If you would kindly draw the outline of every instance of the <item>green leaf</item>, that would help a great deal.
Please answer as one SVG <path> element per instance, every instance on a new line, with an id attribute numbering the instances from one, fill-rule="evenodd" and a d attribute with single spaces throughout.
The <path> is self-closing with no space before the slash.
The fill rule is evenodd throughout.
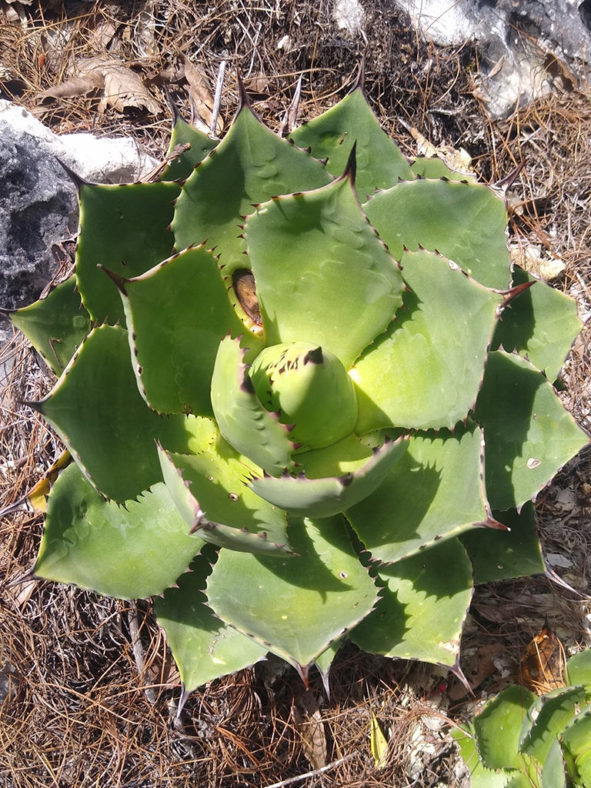
<path id="1" fill-rule="evenodd" d="M 165 413 L 211 413 L 210 385 L 216 356 L 221 338 L 229 332 L 234 336 L 242 335 L 242 346 L 259 347 L 261 342 L 247 331 L 232 307 L 212 253 L 200 247 L 188 249 L 169 259 L 140 277 L 122 280 L 120 284 L 130 333 L 134 339 L 132 348 L 137 364 L 138 385 L 152 409 Z M 154 315 L 160 318 L 155 322 Z"/>
<path id="2" fill-rule="evenodd" d="M 387 563 L 397 561 L 432 545 L 441 539 L 456 535 L 488 519 L 480 475 L 481 432 L 473 426 L 470 430 L 458 430 L 452 435 L 442 431 L 436 436 L 431 434 L 412 436 L 408 442 L 408 452 L 390 470 L 387 477 L 375 491 L 349 510 L 346 515 L 362 542 L 376 560 Z M 483 529 L 478 529 L 474 536 L 480 535 Z"/>
<path id="3" fill-rule="evenodd" d="M 164 485 L 160 483 L 144 493 L 138 501 L 127 501 L 124 507 L 105 500 L 86 480 L 76 465 L 72 464 L 61 473 L 54 485 L 49 496 L 45 528 L 34 572 L 37 576 L 61 582 L 70 583 L 108 595 L 126 599 L 143 598 L 160 593 L 177 579 L 204 543 L 200 536 L 190 535 L 187 525 L 174 508 Z"/>
<path id="4" fill-rule="evenodd" d="M 392 565 L 379 568 L 378 575 L 383 584 L 380 599 L 374 611 L 359 624 L 350 636 L 354 643 L 364 650 L 386 656 L 420 660 L 449 666 L 453 666 L 458 659 L 461 630 L 472 595 L 472 580 L 470 563 L 464 549 L 457 539 L 450 539 L 423 552 Z"/>
<path id="5" fill-rule="evenodd" d="M 473 565 L 475 583 L 493 582 L 516 577 L 527 576 L 545 572 L 545 567 L 536 530 L 535 508 L 532 502 L 526 502 L 519 513 L 513 509 L 502 512 L 493 511 L 493 517 L 511 530 L 507 531 L 488 529 L 480 529 L 465 533 L 460 538 L 469 555 Z"/>
<path id="6" fill-rule="evenodd" d="M 56 287 L 45 297 L 28 306 L 11 313 L 11 319 L 15 326 L 21 330 L 50 367 L 57 375 L 61 374 L 77 348 L 90 330 L 90 319 L 87 311 L 82 305 L 76 286 L 75 276 L 71 277 Z"/>
<path id="7" fill-rule="evenodd" d="M 382 483 L 390 468 L 396 465 L 407 449 L 406 441 L 400 440 L 387 442 L 379 449 L 373 451 L 365 446 L 366 458 L 355 463 L 355 470 L 349 470 L 337 477 L 310 478 L 303 476 L 293 477 L 286 475 L 276 478 L 269 477 L 253 480 L 250 485 L 253 491 L 269 502 L 299 516 L 328 517 L 347 510 L 371 493 Z M 353 438 L 342 441 L 327 449 L 321 449 L 298 456 L 305 470 L 308 456 L 312 462 L 316 454 L 326 457 L 343 445 L 347 448 L 357 440 Z"/>
<path id="8" fill-rule="evenodd" d="M 505 235 L 507 219 L 504 202 L 487 187 L 480 184 L 434 180 L 414 180 L 400 183 L 387 191 L 378 194 L 363 206 L 370 222 L 374 225 L 396 259 L 400 260 L 405 249 L 415 251 L 420 247 L 439 252 L 453 261 L 472 277 L 487 287 L 506 289 L 510 280 L 510 264 Z"/>
<path id="9" fill-rule="evenodd" d="M 519 773 L 512 770 L 488 770 L 483 764 L 476 744 L 473 724 L 452 730 L 452 736 L 459 746 L 462 759 L 470 771 L 470 788 L 507 788 L 511 779 Z"/>
<path id="10" fill-rule="evenodd" d="M 430 157 L 426 156 L 420 156 L 412 162 L 410 166 L 411 170 L 415 177 L 419 178 L 438 179 L 445 179 L 457 181 L 461 181 L 476 182 L 476 177 L 473 173 L 467 172 L 463 172 L 451 169 L 443 160 L 435 156 Z"/>
<path id="11" fill-rule="evenodd" d="M 584 788 L 591 786 L 591 705 L 588 705 L 566 726 L 561 736 L 561 744 L 570 775 L 575 784 Z"/>
<path id="12" fill-rule="evenodd" d="M 486 486 L 488 497 L 493 509 L 503 510 L 516 507 L 533 498 L 566 462 L 588 442 L 588 438 L 561 404 L 552 387 L 538 370 L 519 356 L 493 351 L 489 355 L 482 387 L 476 406 L 476 419 L 484 427 L 486 451 L 485 456 Z"/>
<path id="13" fill-rule="evenodd" d="M 123 277 L 132 277 L 143 273 L 171 254 L 174 242 L 169 226 L 173 216 L 174 201 L 181 187 L 173 183 L 139 183 L 128 185 L 98 185 L 84 184 L 80 191 L 80 230 L 76 261 L 76 276 L 83 303 L 96 323 L 122 324 L 124 320 L 123 307 L 116 286 L 98 266 L 103 267 Z"/>
<path id="14" fill-rule="evenodd" d="M 297 555 L 289 558 L 270 558 L 223 550 L 208 582 L 207 591 L 209 605 L 220 618 L 255 639 L 271 651 L 297 666 L 306 666 L 316 661 L 331 643 L 352 627 L 372 609 L 377 597 L 377 589 L 352 548 L 346 526 L 341 517 L 314 522 L 309 520 L 292 522 L 290 528 L 290 542 Z"/>
<path id="15" fill-rule="evenodd" d="M 541 788 L 567 788 L 565 768 L 562 752 L 558 740 L 554 740 L 549 750 L 543 765 L 541 776 Z"/>
<path id="16" fill-rule="evenodd" d="M 566 665 L 566 674 L 569 684 L 574 685 L 583 685 L 590 700 L 591 698 L 591 649 L 586 649 L 570 658 Z"/>
<path id="17" fill-rule="evenodd" d="M 528 724 L 521 729 L 520 751 L 535 758 L 540 764 L 544 764 L 552 745 L 562 731 L 565 725 L 573 719 L 579 704 L 584 700 L 585 694 L 583 687 L 563 687 L 535 699 L 528 712 Z"/>
<path id="18" fill-rule="evenodd" d="M 327 160 L 326 169 L 337 177 L 343 174 L 354 143 L 356 143 L 356 159 L 357 167 L 356 186 L 360 199 L 364 200 L 377 189 L 389 188 L 402 179 L 408 180 L 414 178 L 409 165 L 399 149 L 381 128 L 361 89 L 357 88 L 326 112 L 295 129 L 290 136 L 292 141 L 301 148 L 310 148 L 312 155 L 318 159 Z"/>
<path id="19" fill-rule="evenodd" d="M 207 599 L 204 592 L 207 578 L 211 571 L 210 563 L 204 555 L 198 555 L 191 564 L 189 572 L 178 579 L 178 588 L 167 589 L 163 598 L 155 600 L 155 611 L 158 622 L 165 631 L 167 640 L 180 673 L 185 691 L 189 692 L 212 680 L 249 666 L 266 656 L 266 649 L 219 620 L 207 605 Z"/>
<path id="20" fill-rule="evenodd" d="M 534 777 L 531 773 L 520 773 L 516 771 L 513 771 L 509 773 L 511 776 L 506 784 L 506 788 L 531 788 L 536 786 L 537 772 Z"/>
<path id="21" fill-rule="evenodd" d="M 280 423 L 278 414 L 266 411 L 256 397 L 245 363 L 245 351 L 241 350 L 239 340 L 226 335 L 219 346 L 211 382 L 211 401 L 214 414 L 222 435 L 237 451 L 248 457 L 261 468 L 271 474 L 280 474 L 286 468 L 291 466 L 291 454 L 294 448 L 289 438 L 289 430 L 287 426 Z"/>
<path id="22" fill-rule="evenodd" d="M 200 534 L 204 540 L 231 549 L 266 554 L 279 552 L 288 553 L 292 552 L 288 543 L 286 514 L 254 494 L 247 485 L 251 474 L 259 470 L 237 453 L 218 435 L 214 435 L 210 448 L 195 455 L 169 454 L 160 449 L 160 459 L 164 479 L 171 496 L 186 522 Z M 200 523 L 203 516 L 207 519 L 207 523 Z"/>
<path id="23" fill-rule="evenodd" d="M 513 286 L 532 281 L 537 283 L 511 301 L 503 312 L 494 335 L 491 350 L 501 348 L 508 352 L 516 351 L 545 373 L 550 382 L 555 380 L 575 338 L 581 330 L 582 324 L 577 314 L 577 306 L 575 301 L 542 281 L 536 279 L 515 265 L 513 276 Z"/>
<path id="24" fill-rule="evenodd" d="M 483 373 L 487 346 L 493 333 L 497 309 L 503 298 L 466 277 L 447 260 L 433 253 L 421 251 L 405 254 L 403 260 L 403 276 L 412 291 L 404 295 L 404 306 L 386 333 L 369 348 L 355 365 L 351 376 L 358 387 L 359 415 L 357 431 L 361 433 L 392 425 L 423 429 L 454 426 L 459 420 L 465 418 L 476 400 Z"/>
<path id="25" fill-rule="evenodd" d="M 503 691 L 489 702 L 481 713 L 474 719 L 473 723 L 477 738 L 478 747 L 484 766 L 490 769 L 522 769 L 522 757 L 519 749 L 521 729 L 529 708 L 537 696 L 522 686 L 513 685 Z"/>
<path id="26" fill-rule="evenodd" d="M 192 172 L 196 165 L 202 161 L 211 149 L 215 148 L 218 142 L 192 126 L 180 117 L 177 117 L 173 127 L 167 156 L 170 156 L 177 146 L 182 146 L 189 144 L 190 148 L 181 152 L 176 158 L 172 159 L 164 171 L 160 179 L 164 181 L 182 180 L 188 177 Z"/>
<path id="27" fill-rule="evenodd" d="M 362 214 L 348 178 L 342 178 L 323 188 L 308 193 L 289 196 L 265 203 L 247 220 L 246 237 L 262 313 L 267 345 L 296 341 L 307 342 L 331 350 L 347 369 L 361 352 L 390 323 L 401 303 L 402 279 L 399 269 Z"/>
<path id="28" fill-rule="evenodd" d="M 99 491 L 109 498 L 122 502 L 132 499 L 149 487 L 162 479 L 156 446 L 156 439 L 172 450 L 183 450 L 188 436 L 188 423 L 183 416 L 161 417 L 149 409 L 139 393 L 131 364 L 127 332 L 119 327 L 103 326 L 92 331 L 47 397 L 35 406 L 57 430 L 82 469 Z"/>
<path id="29" fill-rule="evenodd" d="M 276 195 L 317 188 L 329 182 L 330 177 L 321 164 L 271 132 L 260 123 L 247 106 L 240 111 L 224 139 L 202 162 L 184 184 L 176 205 L 173 225 L 176 247 L 180 249 L 207 241 L 220 255 L 225 274 L 231 274 L 233 270 L 245 267 L 244 244 L 240 236 L 240 225 L 244 217 L 252 211 L 252 205 L 267 200 Z"/>

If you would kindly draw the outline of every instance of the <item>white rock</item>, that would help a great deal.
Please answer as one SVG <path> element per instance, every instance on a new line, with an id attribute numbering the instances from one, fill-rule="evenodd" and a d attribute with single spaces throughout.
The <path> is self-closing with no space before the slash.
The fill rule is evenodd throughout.
<path id="1" fill-rule="evenodd" d="M 443 46 L 455 45 L 458 41 L 474 39 L 475 30 L 474 19 L 467 15 L 462 5 L 452 0 L 399 0 L 398 4 L 406 9 L 413 23 L 417 27 L 424 37 Z"/>
<path id="2" fill-rule="evenodd" d="M 38 120 L 25 109 L 14 104 L 6 100 L 0 100 L 0 123 L 8 125 L 17 133 L 27 133 L 45 142 L 50 143 L 55 135 Z"/>
<path id="3" fill-rule="evenodd" d="M 150 172 L 157 165 L 157 160 L 143 152 L 132 138 L 97 137 L 83 133 L 63 135 L 59 137 L 64 147 L 64 159 L 66 164 L 84 179 L 92 182 L 109 183 L 120 183 L 137 181 Z"/>
<path id="4" fill-rule="evenodd" d="M 288 53 L 292 50 L 292 42 L 290 36 L 286 34 L 277 42 L 277 50 L 282 50 Z"/>
<path id="5" fill-rule="evenodd" d="M 0 124 L 4 127 L 3 133 L 14 132 L 15 136 L 26 133 L 36 138 L 46 151 L 62 161 L 83 179 L 90 182 L 109 183 L 119 183 L 139 180 L 154 168 L 158 161 L 143 152 L 131 138 L 119 137 L 99 137 L 84 133 L 56 135 L 25 109 L 8 101 L 0 100 Z"/>
<path id="6" fill-rule="evenodd" d="M 333 13 L 335 22 L 338 28 L 347 32 L 352 37 L 363 32 L 363 28 L 365 16 L 364 10 L 359 0 L 336 0 Z"/>

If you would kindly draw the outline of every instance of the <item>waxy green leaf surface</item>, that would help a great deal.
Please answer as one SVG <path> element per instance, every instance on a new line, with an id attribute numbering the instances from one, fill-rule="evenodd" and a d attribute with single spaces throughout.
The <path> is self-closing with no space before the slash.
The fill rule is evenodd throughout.
<path id="1" fill-rule="evenodd" d="M 329 349 L 348 368 L 361 352 L 389 323 L 401 304 L 402 278 L 395 262 L 378 239 L 362 214 L 348 178 L 343 178 L 322 189 L 283 198 L 263 204 L 247 222 L 246 237 L 262 313 L 267 345 L 296 341 L 304 341 Z"/>
<path id="2" fill-rule="evenodd" d="M 165 261 L 144 275 L 121 283 L 127 321 L 132 339 L 132 351 L 136 361 L 135 368 L 138 375 L 138 384 L 150 407 L 162 413 L 184 413 L 211 414 L 211 379 L 220 341 L 229 330 L 233 336 L 248 334 L 232 307 L 213 254 L 200 247 L 188 249 Z M 253 335 L 243 336 L 243 343 L 256 347 L 261 343 Z M 154 321 L 154 314 L 159 314 L 160 321 Z M 193 320 L 196 313 L 201 317 L 199 321 Z"/>
<path id="3" fill-rule="evenodd" d="M 162 175 L 160 180 L 173 181 L 185 179 L 191 174 L 193 170 L 218 143 L 217 141 L 192 126 L 179 116 L 174 122 L 167 156 L 171 156 L 175 151 L 179 154 L 170 160 Z"/>
<path id="4" fill-rule="evenodd" d="M 162 599 L 156 599 L 155 610 L 158 622 L 165 632 L 168 644 L 177 663 L 185 691 L 189 692 L 214 679 L 241 669 L 253 664 L 266 655 L 267 649 L 248 638 L 216 617 L 208 606 L 205 592 L 206 580 L 212 569 L 206 555 L 197 555 L 190 566 L 190 572 L 179 578 L 178 588 L 168 588 Z"/>
<path id="5" fill-rule="evenodd" d="M 487 508 L 480 474 L 481 432 L 473 426 L 470 431 L 458 431 L 453 436 L 443 431 L 437 435 L 410 436 L 407 452 L 391 470 L 378 488 L 359 503 L 348 510 L 346 515 L 359 537 L 374 559 L 388 563 L 398 561 L 434 544 L 441 539 L 457 535 L 487 519 Z"/>
<path id="6" fill-rule="evenodd" d="M 105 500 L 86 480 L 76 465 L 71 465 L 61 473 L 54 486 L 49 499 L 45 530 L 34 571 L 37 576 L 80 586 L 103 594 L 126 599 L 142 598 L 161 593 L 179 577 L 205 542 L 198 536 L 189 534 L 188 526 L 174 507 L 165 486 L 160 482 L 135 501 L 129 501 L 123 506 Z"/>
<path id="7" fill-rule="evenodd" d="M 339 517 L 314 522 L 310 520 L 294 520 L 289 530 L 290 543 L 298 555 L 286 558 L 270 558 L 222 550 L 207 585 L 207 596 L 211 607 L 218 616 L 241 631 L 253 637 L 267 648 L 295 665 L 306 666 L 317 660 L 330 644 L 358 622 L 371 610 L 377 599 L 377 589 L 352 548 L 344 521 Z"/>
<path id="8" fill-rule="evenodd" d="M 515 351 L 524 356 L 540 370 L 545 373 L 550 382 L 555 381 L 574 340 L 579 333 L 582 325 L 577 313 L 577 304 L 558 290 L 541 281 L 536 281 L 534 285 L 514 299 L 503 313 L 497 327 L 493 340 L 492 349 L 500 348 L 508 352 Z M 534 278 L 516 266 L 513 275 L 513 286 L 534 280 Z"/>
<path id="9" fill-rule="evenodd" d="M 561 467 L 588 442 L 588 438 L 561 404 L 552 387 L 538 370 L 519 356 L 496 351 L 489 353 L 486 371 L 476 408 L 476 418 L 484 429 L 486 448 L 486 488 L 491 507 L 501 510 L 519 506 L 536 495 Z"/>
<path id="10" fill-rule="evenodd" d="M 382 427 L 393 426 L 423 428 L 452 427 L 467 414 L 476 399 L 484 371 L 486 348 L 493 332 L 502 297 L 466 277 L 446 259 L 430 252 L 405 253 L 402 263 L 404 278 L 410 288 L 404 297 L 404 308 L 400 310 L 384 335 L 380 336 L 355 365 L 352 376 L 359 390 L 359 418 L 357 431 L 361 433 Z"/>
<path id="11" fill-rule="evenodd" d="M 458 659 L 462 627 L 472 595 L 472 579 L 470 562 L 464 549 L 458 539 L 450 539 L 419 554 L 378 570 L 379 580 L 383 586 L 376 609 L 351 633 L 351 639 L 362 649 L 387 656 L 419 660 L 453 666 Z"/>
<path id="12" fill-rule="evenodd" d="M 294 448 L 289 438 L 289 431 L 286 425 L 281 424 L 277 415 L 263 409 L 257 397 L 247 372 L 247 366 L 244 362 L 245 351 L 241 350 L 239 341 L 227 336 L 220 343 L 211 382 L 211 398 L 213 410 L 222 435 L 237 451 L 248 456 L 254 462 L 268 473 L 278 475 L 291 464 L 291 454 Z"/>
<path id="13" fill-rule="evenodd" d="M 326 166 L 328 171 L 338 178 L 344 172 L 352 148 L 355 143 L 357 168 L 356 187 L 360 199 L 364 200 L 377 189 L 385 189 L 397 183 L 399 179 L 410 180 L 414 177 L 408 163 L 398 148 L 380 126 L 360 88 L 356 88 L 336 105 L 321 115 L 300 126 L 291 133 L 290 138 L 299 148 L 309 148 L 315 158 L 327 161 Z"/>
<path id="14" fill-rule="evenodd" d="M 116 287 L 98 265 L 124 277 L 133 277 L 145 272 L 171 254 L 175 240 L 169 228 L 173 216 L 174 202 L 180 191 L 178 184 L 161 182 L 124 185 L 105 185 L 83 184 L 80 190 L 80 230 L 76 260 L 76 277 L 82 300 L 93 320 L 99 323 L 124 324 L 123 307 Z"/>
<path id="15" fill-rule="evenodd" d="M 543 559 L 536 528 L 535 510 L 533 503 L 527 502 L 518 513 L 515 509 L 492 512 L 493 518 L 507 527 L 510 530 L 490 529 L 477 529 L 463 533 L 460 538 L 470 557 L 474 572 L 475 583 L 486 583 L 515 577 L 544 573 L 546 568 Z"/>
<path id="16" fill-rule="evenodd" d="M 362 462 L 356 463 L 356 468 L 336 477 L 329 476 L 314 478 L 284 475 L 279 478 L 255 478 L 250 485 L 254 492 L 276 506 L 280 506 L 289 512 L 303 516 L 318 517 L 329 517 L 348 509 L 373 492 L 385 479 L 390 468 L 395 467 L 406 451 L 406 442 L 401 439 L 395 442 L 388 442 L 376 451 L 367 451 L 367 458 Z M 321 449 L 313 454 L 326 452 Z M 305 468 L 306 462 L 305 455 L 303 461 Z"/>
<path id="17" fill-rule="evenodd" d="M 319 162 L 286 143 L 262 125 L 248 107 L 243 107 L 222 142 L 209 154 L 188 179 L 176 204 L 172 226 L 177 249 L 205 242 L 221 254 L 221 262 L 228 272 L 245 266 L 244 243 L 240 237 L 242 218 L 252 212 L 254 203 L 262 202 L 276 195 L 316 188 L 329 182 L 330 176 Z"/>
<path id="18" fill-rule="evenodd" d="M 130 357 L 127 331 L 119 327 L 103 326 L 92 331 L 49 395 L 37 407 L 62 435 L 66 445 L 95 486 L 107 497 L 122 502 L 132 499 L 162 479 L 156 446 L 157 439 L 172 450 L 184 450 L 188 436 L 187 422 L 183 416 L 159 416 L 148 408 L 138 391 Z"/>
<path id="19" fill-rule="evenodd" d="M 477 281 L 490 288 L 507 289 L 510 282 L 509 257 L 504 233 L 507 219 L 503 201 L 484 185 L 438 180 L 422 180 L 401 183 L 369 200 L 363 207 L 370 221 L 374 225 L 396 259 L 400 260 L 405 249 L 416 251 L 419 247 L 438 252 L 452 260 Z"/>
<path id="20" fill-rule="evenodd" d="M 279 552 L 291 552 L 288 542 L 286 513 L 254 494 L 247 485 L 251 474 L 259 471 L 248 460 L 235 452 L 218 434 L 213 434 L 210 449 L 193 455 L 169 454 L 160 449 L 159 453 L 164 479 L 172 498 L 188 525 L 198 531 L 204 540 L 232 549 L 265 554 Z"/>
<path id="21" fill-rule="evenodd" d="M 59 376 L 90 329 L 90 319 L 88 313 L 81 303 L 80 296 L 76 288 L 75 276 L 72 276 L 52 290 L 46 297 L 37 301 L 33 304 L 13 312 L 11 318 L 15 326 L 21 330 L 55 373 Z"/>

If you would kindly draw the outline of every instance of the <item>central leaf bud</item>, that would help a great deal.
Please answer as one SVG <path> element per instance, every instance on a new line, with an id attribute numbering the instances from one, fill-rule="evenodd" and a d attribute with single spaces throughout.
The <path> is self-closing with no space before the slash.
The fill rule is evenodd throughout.
<path id="1" fill-rule="evenodd" d="M 258 399 L 267 410 L 279 413 L 280 422 L 294 426 L 290 436 L 293 441 L 311 449 L 324 447 L 332 444 L 352 433 L 357 421 L 357 401 L 353 384 L 340 360 L 333 354 L 318 346 L 302 342 L 276 344 L 263 350 L 252 364 L 250 376 Z"/>

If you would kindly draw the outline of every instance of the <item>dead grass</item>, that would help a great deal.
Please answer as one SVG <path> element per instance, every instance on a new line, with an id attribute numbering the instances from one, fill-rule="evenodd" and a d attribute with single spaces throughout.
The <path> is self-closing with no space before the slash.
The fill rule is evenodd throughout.
<path id="1" fill-rule="evenodd" d="M 329 700 L 316 674 L 307 694 L 295 673 L 270 660 L 191 694 L 179 720 L 174 719 L 179 682 L 148 605 L 132 606 L 67 587 L 27 579 L 40 539 L 43 518 L 18 511 L 0 522 L 0 787 L 73 786 L 275 786 L 444 786 L 461 784 L 461 773 L 448 736 L 448 715 L 456 718 L 470 708 L 463 691 L 434 667 L 385 660 L 345 648 L 333 667 Z M 511 236 L 562 258 L 567 266 L 557 285 L 577 298 L 583 318 L 591 315 L 591 269 L 589 217 L 591 170 L 591 113 L 588 93 L 574 91 L 534 103 L 502 123 L 493 124 L 473 93 L 477 80 L 477 56 L 470 47 L 441 51 L 417 39 L 401 15 L 377 0 L 367 25 L 369 42 L 352 42 L 333 28 L 329 2 L 219 0 L 206 4 L 158 1 L 77 5 L 35 2 L 23 10 L 27 25 L 1 24 L 6 5 L 0 6 L 0 89 L 60 133 L 87 130 L 107 134 L 131 134 L 158 157 L 165 152 L 170 123 L 164 88 L 188 117 L 188 84 L 179 65 L 188 56 L 213 90 L 222 61 L 228 66 L 220 113 L 227 126 L 236 108 L 235 69 L 241 69 L 260 115 L 276 129 L 300 74 L 305 76 L 300 118 L 314 115 L 334 102 L 354 77 L 362 48 L 367 54 L 367 92 L 386 129 L 394 134 L 407 154 L 414 154 L 413 126 L 437 146 L 444 143 L 467 148 L 481 177 L 497 182 L 523 161 L 527 164 L 511 191 Z M 570 651 L 591 642 L 588 602 L 540 577 L 479 588 L 464 641 L 464 670 L 474 678 L 476 693 L 495 691 L 515 673 L 523 647 L 548 616 Z M 20 499 L 61 451 L 50 431 L 22 401 L 40 399 L 51 384 L 24 341 L 17 336 L 1 350 L 0 367 L 8 370 L 0 384 L 0 509 Z M 588 451 L 572 462 L 537 502 L 542 542 L 558 573 L 585 594 L 590 586 L 591 456 Z M 42 101 L 39 95 L 72 76 L 80 59 L 110 52 L 141 78 L 162 111 L 155 115 L 130 106 L 123 114 L 108 106 L 98 113 L 101 91 Z M 565 402 L 580 423 L 590 428 L 590 319 L 565 368 Z M 370 712 L 374 712 L 391 744 L 387 767 L 376 771 L 369 749 Z M 318 772 L 323 740 L 329 770 Z"/>

